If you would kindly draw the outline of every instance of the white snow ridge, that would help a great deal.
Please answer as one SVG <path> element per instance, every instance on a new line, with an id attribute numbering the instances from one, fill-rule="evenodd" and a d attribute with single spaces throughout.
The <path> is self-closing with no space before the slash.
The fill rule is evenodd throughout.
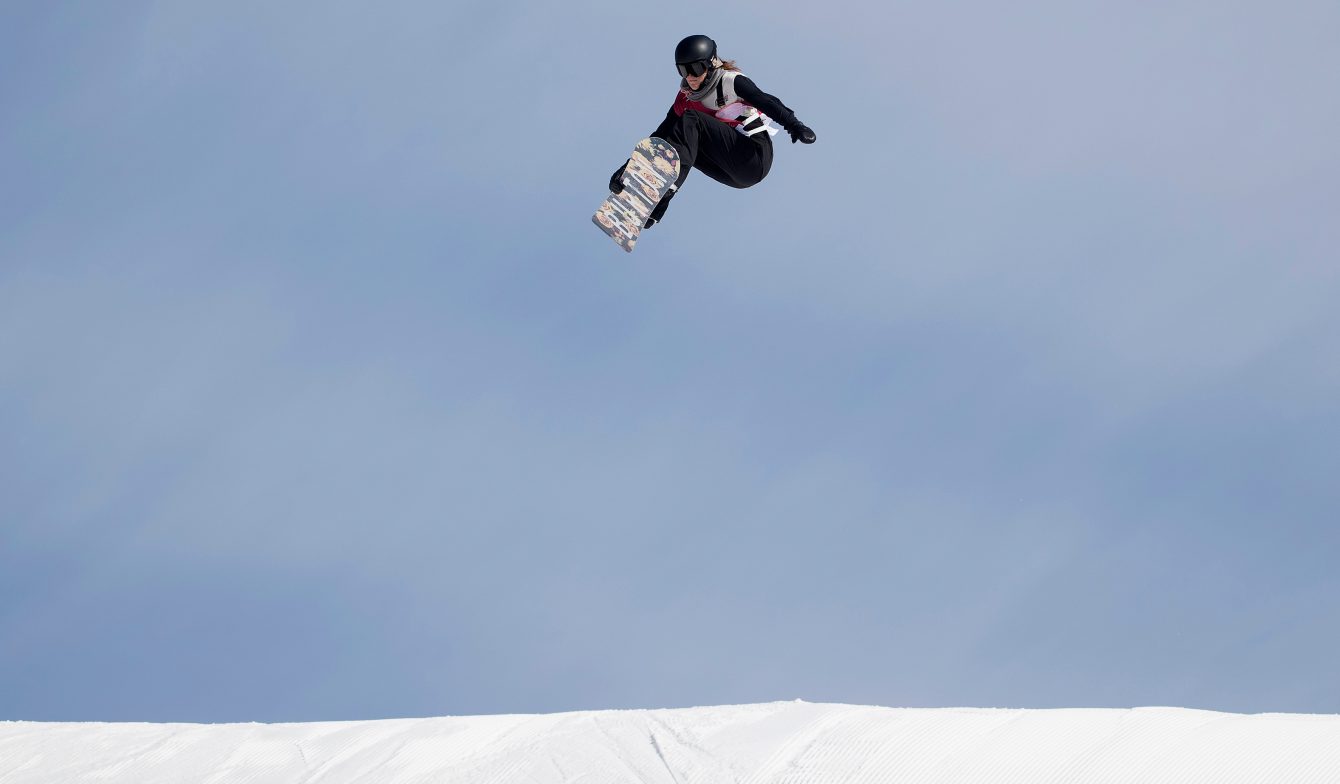
<path id="1" fill-rule="evenodd" d="M 0 783 L 61 782 L 321 782 L 415 782 L 560 784 L 703 783 L 793 784 L 854 782 L 1077 784 L 1112 782 L 1335 784 L 1340 781 L 1340 716 L 1280 714 L 1242 715 L 1172 708 L 1041 710 L 959 709 L 895 709 L 795 702 L 708 708 L 263 725 L 120 724 L 0 722 Z"/>

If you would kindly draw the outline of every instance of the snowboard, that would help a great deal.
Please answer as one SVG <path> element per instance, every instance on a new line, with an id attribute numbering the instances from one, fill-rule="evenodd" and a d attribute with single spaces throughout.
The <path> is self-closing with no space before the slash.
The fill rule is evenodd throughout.
<path id="1" fill-rule="evenodd" d="M 653 209 L 668 192 L 678 177 L 680 169 L 678 152 L 670 143 L 658 138 L 653 137 L 641 140 L 634 149 L 623 175 L 624 190 L 619 195 L 611 192 L 594 214 L 592 220 L 605 233 L 627 252 L 632 251 L 642 228 Z"/>

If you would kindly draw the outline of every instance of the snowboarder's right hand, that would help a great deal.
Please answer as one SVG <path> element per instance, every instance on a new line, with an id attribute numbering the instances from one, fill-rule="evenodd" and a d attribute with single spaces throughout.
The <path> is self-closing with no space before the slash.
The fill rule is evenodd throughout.
<path id="1" fill-rule="evenodd" d="M 620 167 L 612 176 L 610 180 L 609 187 L 611 192 L 617 194 L 621 193 L 624 189 L 622 178 L 625 172 L 626 167 L 631 160 L 631 157 L 625 164 Z"/>

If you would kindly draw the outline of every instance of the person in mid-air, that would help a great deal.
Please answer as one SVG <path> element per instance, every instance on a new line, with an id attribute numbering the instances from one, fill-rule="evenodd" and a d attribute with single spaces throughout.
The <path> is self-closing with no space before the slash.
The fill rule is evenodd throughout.
<path id="1" fill-rule="evenodd" d="M 680 173 L 676 182 L 651 213 L 643 228 L 649 228 L 663 218 L 669 202 L 694 167 L 722 184 L 737 188 L 749 188 L 766 178 L 774 158 L 771 137 L 784 128 L 794 142 L 814 143 L 817 135 L 777 98 L 762 91 L 730 61 L 718 58 L 716 43 L 706 35 L 693 35 L 682 40 L 675 49 L 676 65 L 682 79 L 675 102 L 658 128 L 651 135 L 673 144 L 680 157 Z M 610 179 L 610 190 L 615 193 L 623 192 L 624 163 Z"/>

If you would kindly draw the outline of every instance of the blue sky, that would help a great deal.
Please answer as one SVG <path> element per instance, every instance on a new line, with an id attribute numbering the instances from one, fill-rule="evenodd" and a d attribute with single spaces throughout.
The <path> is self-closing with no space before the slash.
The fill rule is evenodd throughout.
<path id="1" fill-rule="evenodd" d="M 686 22 L 630 4 L 7 3 L 0 27 L 0 719 L 270 721 L 696 705 L 797 698 L 904 706 L 1188 706 L 1240 711 L 1340 711 L 1340 576 L 1340 315 L 1340 92 L 1340 8 L 1325 2 L 943 4 L 737 3 Z M 702 32 L 817 131 L 817 145 L 779 144 L 772 175 L 746 192 L 693 175 L 658 226 L 626 257 L 588 222 L 611 172 L 664 115 L 677 86 L 669 55 L 681 36 Z"/>

